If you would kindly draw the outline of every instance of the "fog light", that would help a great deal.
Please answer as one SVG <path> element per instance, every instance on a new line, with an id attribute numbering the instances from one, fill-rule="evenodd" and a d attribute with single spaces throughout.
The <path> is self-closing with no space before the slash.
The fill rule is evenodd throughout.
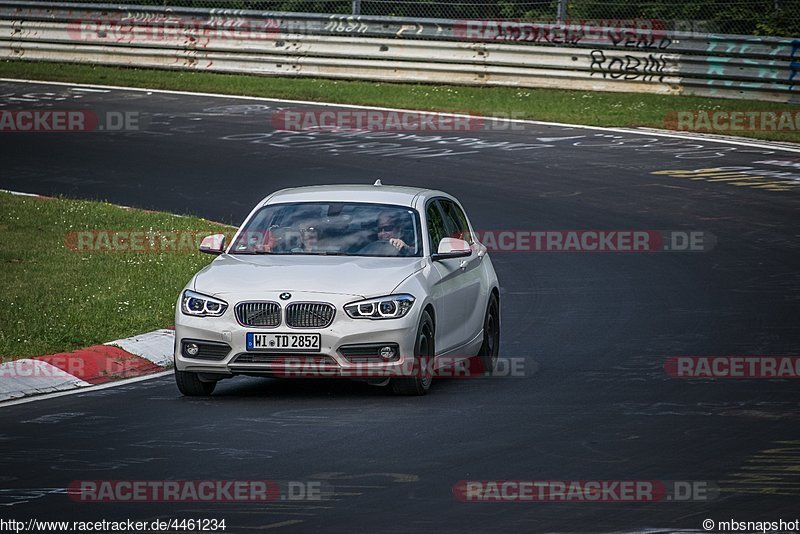
<path id="1" fill-rule="evenodd" d="M 187 343 L 185 346 L 185 351 L 187 355 L 192 356 L 196 356 L 199 352 L 199 347 L 197 344 L 193 343 Z"/>
<path id="2" fill-rule="evenodd" d="M 384 360 L 390 360 L 394 358 L 396 353 L 394 348 L 390 346 L 385 346 L 380 349 L 379 353 L 380 357 Z"/>

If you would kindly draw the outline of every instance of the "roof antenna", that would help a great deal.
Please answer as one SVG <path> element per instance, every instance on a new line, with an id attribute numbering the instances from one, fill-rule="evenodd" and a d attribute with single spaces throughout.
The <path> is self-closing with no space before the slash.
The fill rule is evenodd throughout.
<path id="1" fill-rule="evenodd" d="M 383 185 L 380 179 L 378 179 L 374 182 L 373 186 L 381 186 Z"/>

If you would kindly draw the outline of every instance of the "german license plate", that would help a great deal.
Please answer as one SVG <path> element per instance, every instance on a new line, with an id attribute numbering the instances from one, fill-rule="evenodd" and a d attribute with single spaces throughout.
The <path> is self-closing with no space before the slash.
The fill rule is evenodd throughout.
<path id="1" fill-rule="evenodd" d="M 246 334 L 246 347 L 248 351 L 253 350 L 268 350 L 318 352 L 321 350 L 321 334 L 276 333 L 261 333 L 251 332 Z"/>

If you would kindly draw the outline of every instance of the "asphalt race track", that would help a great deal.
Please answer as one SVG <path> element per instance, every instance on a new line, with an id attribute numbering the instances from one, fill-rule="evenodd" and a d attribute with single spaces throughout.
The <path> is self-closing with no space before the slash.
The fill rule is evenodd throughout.
<path id="1" fill-rule="evenodd" d="M 524 362 L 525 376 L 438 380 L 426 398 L 394 397 L 386 390 L 350 382 L 242 378 L 221 382 L 212 398 L 199 400 L 180 397 L 171 377 L 0 409 L 0 518 L 95 521 L 100 519 L 225 518 L 228 532 L 290 531 L 455 532 L 604 532 L 654 529 L 703 531 L 702 520 L 776 521 L 800 519 L 800 399 L 797 380 L 682 379 L 670 377 L 663 367 L 670 356 L 797 356 L 800 339 L 800 226 L 800 152 L 655 135 L 533 124 L 486 131 L 452 133 L 342 132 L 277 132 L 272 122 L 274 112 L 309 105 L 123 90 L 88 91 L 68 86 L 2 82 L 0 109 L 86 109 L 138 113 L 143 130 L 118 132 L 2 134 L 0 189 L 95 199 L 239 224 L 259 198 L 279 188 L 314 184 L 374 182 L 434 187 L 460 198 L 476 228 L 486 230 L 647 230 L 706 233 L 710 251 L 621 253 L 492 252 L 502 287 L 502 357 Z M 65 488 L 74 480 L 165 480 L 317 481 L 333 492 L 326 499 L 245 503 L 78 503 L 67 497 Z M 461 480 L 618 480 L 699 482 L 715 489 L 710 497 L 649 502 L 462 502 L 454 497 L 453 486 Z M 665 173 L 724 167 L 730 175 Z"/>

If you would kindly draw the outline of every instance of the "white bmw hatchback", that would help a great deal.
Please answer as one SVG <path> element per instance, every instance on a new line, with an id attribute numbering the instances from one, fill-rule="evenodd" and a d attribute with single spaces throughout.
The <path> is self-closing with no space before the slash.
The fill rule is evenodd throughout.
<path id="1" fill-rule="evenodd" d="M 500 335 L 499 282 L 485 247 L 476 240 L 473 229 L 457 199 L 441 191 L 381 185 L 379 181 L 374 186 L 344 185 L 320 186 L 285 189 L 269 195 L 255 207 L 228 246 L 223 234 L 205 237 L 199 250 L 219 256 L 192 278 L 179 297 L 176 312 L 175 375 L 179 390 L 185 395 L 210 395 L 218 380 L 237 375 L 292 377 L 347 377 L 390 386 L 399 394 L 422 395 L 428 391 L 438 368 L 477 356 L 485 369 L 492 370 L 498 355 Z"/>

